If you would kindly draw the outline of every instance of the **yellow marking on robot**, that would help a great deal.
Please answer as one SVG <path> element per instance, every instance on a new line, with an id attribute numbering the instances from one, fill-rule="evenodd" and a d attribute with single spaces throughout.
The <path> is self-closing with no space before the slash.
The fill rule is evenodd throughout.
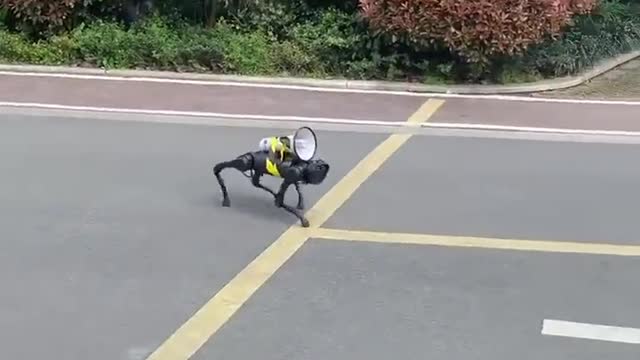
<path id="1" fill-rule="evenodd" d="M 266 170 L 270 175 L 278 177 L 281 177 L 281 175 L 276 164 L 269 159 L 266 159 Z"/>
<path id="2" fill-rule="evenodd" d="M 368 178 L 396 151 L 410 138 L 410 134 L 393 134 L 378 146 L 361 161 L 343 178 L 322 197 L 309 212 L 308 218 L 312 226 L 306 229 L 296 226 L 290 227 L 268 248 L 249 264 L 163 343 L 146 359 L 151 360 L 187 360 L 214 335 L 247 300 L 313 235 L 313 230 L 321 226 L 358 188 Z M 418 123 L 426 121 L 443 105 L 444 101 L 431 99 L 424 103 L 407 121 L 411 123 Z"/>
<path id="3" fill-rule="evenodd" d="M 551 241 L 504 239 L 475 237 L 407 233 L 395 233 L 319 228 L 314 231 L 312 237 L 325 240 L 398 244 L 423 245 L 450 247 L 459 247 L 493 249 L 524 251 L 548 252 L 605 255 L 626 256 L 640 256 L 640 246 L 594 243 Z"/>

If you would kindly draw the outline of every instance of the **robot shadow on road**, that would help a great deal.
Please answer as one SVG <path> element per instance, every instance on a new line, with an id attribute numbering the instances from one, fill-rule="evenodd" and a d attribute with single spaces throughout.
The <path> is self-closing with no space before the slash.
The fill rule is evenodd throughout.
<path id="1" fill-rule="evenodd" d="M 330 165 L 321 159 L 313 159 L 317 149 L 317 138 L 313 130 L 308 127 L 301 127 L 293 135 L 285 136 L 276 136 L 264 138 L 259 142 L 259 150 L 245 153 L 229 161 L 222 161 L 214 166 L 213 171 L 221 189 L 223 197 L 221 205 L 228 208 L 231 204 L 226 185 L 221 175 L 222 170 L 233 168 L 243 173 L 255 187 L 268 192 L 274 197 L 275 206 L 281 208 L 294 215 L 299 219 L 303 227 L 309 227 L 309 222 L 298 210 L 304 210 L 304 199 L 300 186 L 309 184 L 318 185 L 324 181 L 330 169 Z M 283 179 L 279 189 L 277 193 L 259 182 L 264 174 Z M 294 208 L 284 203 L 285 194 L 292 184 L 298 193 L 298 205 Z"/>

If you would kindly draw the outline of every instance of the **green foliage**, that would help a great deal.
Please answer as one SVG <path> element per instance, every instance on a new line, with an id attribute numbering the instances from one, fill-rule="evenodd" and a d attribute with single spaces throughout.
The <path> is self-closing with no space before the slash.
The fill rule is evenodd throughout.
<path id="1" fill-rule="evenodd" d="M 85 8 L 86 14 L 75 15 L 82 19 L 72 30 L 36 40 L 23 33 L 12 33 L 0 28 L 0 61 L 13 63 L 60 64 L 113 68 L 132 68 L 259 75 L 278 75 L 332 78 L 371 79 L 417 81 L 426 83 L 485 82 L 512 83 L 577 73 L 603 59 L 640 48 L 640 0 L 602 0 L 593 14 L 578 16 L 557 40 L 549 38 L 541 44 L 531 47 L 521 56 L 496 56 L 491 59 L 492 67 L 488 75 L 437 43 L 419 46 L 402 37 L 372 31 L 356 11 L 357 0 L 341 1 L 277 0 L 255 3 L 249 8 L 236 7 L 210 28 L 197 21 L 188 22 L 173 4 L 179 0 L 157 0 L 159 16 L 152 16 L 127 26 L 115 20 L 116 8 L 114 0 L 92 0 L 92 7 Z"/>
<path id="2" fill-rule="evenodd" d="M 8 23 L 9 19 L 9 13 L 8 9 L 4 8 L 5 7 L 0 6 L 0 30 L 6 30 L 6 24 Z"/>
<path id="3" fill-rule="evenodd" d="M 224 50 L 225 67 L 228 72 L 251 75 L 262 74 L 273 75 L 275 66 L 272 56 L 272 47 L 267 36 L 262 32 L 258 31 L 249 33 L 242 33 L 236 32 L 223 21 L 213 30 L 211 35 L 219 39 Z"/>
<path id="4" fill-rule="evenodd" d="M 0 18 L 5 25 L 11 23 L 11 27 L 20 31 L 32 39 L 41 39 L 53 36 L 75 26 L 89 16 L 89 14 L 93 9 L 110 7 L 114 5 L 117 7 L 122 0 L 0 0 Z"/>
<path id="5" fill-rule="evenodd" d="M 73 56 L 73 44 L 67 37 L 53 37 L 48 41 L 29 42 L 27 38 L 23 35 L 17 34 L 11 34 L 4 31 L 0 31 L 0 60 L 6 62 L 45 65 L 57 65 L 68 64 L 71 60 Z"/>
<path id="6" fill-rule="evenodd" d="M 188 1 L 182 0 L 155 0 L 156 5 L 161 14 L 172 18 L 185 20 L 194 25 L 213 25 L 221 18 L 238 16 L 243 14 L 250 13 L 263 6 L 268 4 L 272 1 L 266 0 L 192 0 Z"/>
<path id="7" fill-rule="evenodd" d="M 611 57 L 634 50 L 640 49 L 640 12 L 635 5 L 616 0 L 601 1 L 593 14 L 579 16 L 571 27 L 567 28 L 564 33 L 559 39 L 547 42 L 530 50 L 521 62 L 523 66 L 539 72 L 548 77 L 564 76 L 574 74 L 594 65 L 598 62 Z"/>
<path id="8" fill-rule="evenodd" d="M 75 45 L 75 49 L 79 60 L 86 64 L 96 65 L 100 67 L 111 68 L 132 67 L 134 63 L 131 58 L 130 46 L 133 41 L 131 34 L 124 31 L 116 24 L 98 22 L 83 28 L 79 28 L 72 34 L 72 38 Z"/>
<path id="9" fill-rule="evenodd" d="M 315 55 L 327 68 L 329 72 L 340 72 L 343 66 L 354 58 L 355 53 L 360 45 L 362 35 L 353 30 L 355 25 L 353 19 L 347 14 L 333 10 L 329 10 L 320 14 L 317 19 L 296 25 L 289 30 L 288 36 L 294 44 L 298 45 L 306 52 Z"/>
<path id="10" fill-rule="evenodd" d="M 428 62 L 423 59 L 430 56 L 426 53 L 415 51 L 409 45 L 387 35 L 371 33 L 356 11 L 358 1 L 331 2 L 323 8 L 321 0 L 311 3 L 299 0 L 286 2 L 270 2 L 258 10 L 239 18 L 233 18 L 232 22 L 237 30 L 247 32 L 260 31 L 269 35 L 272 42 L 294 46 L 298 64 L 293 66 L 298 69 L 312 69 L 313 76 L 345 77 L 359 79 L 404 79 L 412 77 L 423 77 L 427 64 L 435 68 L 439 61 Z M 345 8 L 351 9 L 351 13 L 341 9 Z M 447 57 L 441 57 L 443 61 L 449 61 Z M 340 7 L 333 5 L 339 3 Z"/>
<path id="11" fill-rule="evenodd" d="M 72 39 L 76 45 L 77 59 L 86 64 L 104 67 L 121 68 L 135 68 L 169 70 L 191 69 L 198 70 L 218 70 L 222 61 L 222 48 L 219 41 L 204 30 L 187 26 L 173 27 L 169 23 L 158 17 L 152 17 L 126 30 L 120 24 L 97 22 L 84 28 L 80 28 L 73 32 Z"/>

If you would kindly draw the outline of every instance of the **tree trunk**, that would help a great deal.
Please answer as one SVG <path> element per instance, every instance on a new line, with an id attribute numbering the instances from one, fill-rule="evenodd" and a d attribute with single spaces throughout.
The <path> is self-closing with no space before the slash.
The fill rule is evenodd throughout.
<path id="1" fill-rule="evenodd" d="M 206 26 L 210 28 L 214 26 L 217 20 L 218 13 L 220 5 L 220 0 L 208 0 L 209 5 L 208 14 L 206 20 Z"/>
<path id="2" fill-rule="evenodd" d="M 134 23 L 142 18 L 146 15 L 152 13 L 154 6 L 154 0 L 126 0 L 124 6 L 124 19 L 126 24 L 130 25 Z"/>

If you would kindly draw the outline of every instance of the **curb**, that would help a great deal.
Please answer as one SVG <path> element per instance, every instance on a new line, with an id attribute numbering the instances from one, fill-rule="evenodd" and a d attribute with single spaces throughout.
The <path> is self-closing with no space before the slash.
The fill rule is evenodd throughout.
<path id="1" fill-rule="evenodd" d="M 58 73 L 82 75 L 147 78 L 186 80 L 217 82 L 246 83 L 256 84 L 290 86 L 300 86 L 314 88 L 337 89 L 346 89 L 368 91 L 385 91 L 423 93 L 468 94 L 486 95 L 491 94 L 502 94 L 533 93 L 554 90 L 564 89 L 580 85 L 596 77 L 640 56 L 640 49 L 601 62 L 589 70 L 580 75 L 513 85 L 462 85 L 446 86 L 399 82 L 383 81 L 369 81 L 359 80 L 298 78 L 284 77 L 268 77 L 174 72 L 164 71 L 132 70 L 109 70 L 98 68 L 90 68 L 59 66 L 22 65 L 0 64 L 0 71 L 27 73 Z"/>

